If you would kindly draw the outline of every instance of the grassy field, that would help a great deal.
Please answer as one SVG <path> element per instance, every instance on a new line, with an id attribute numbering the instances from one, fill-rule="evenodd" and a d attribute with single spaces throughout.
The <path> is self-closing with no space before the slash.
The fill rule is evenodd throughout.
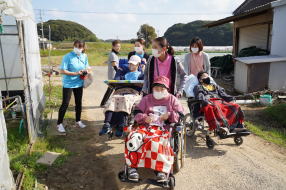
<path id="1" fill-rule="evenodd" d="M 86 52 L 88 56 L 89 60 L 89 64 L 92 66 L 99 66 L 104 65 L 105 61 L 107 61 L 109 52 L 110 52 L 111 48 L 111 43 L 101 42 L 88 42 L 87 45 L 87 50 Z M 55 49 L 51 51 L 51 63 L 56 66 L 60 65 L 63 56 L 67 53 L 71 51 L 72 51 L 73 45 L 72 43 L 53 43 L 53 46 Z M 134 45 L 132 44 L 126 43 L 122 43 L 121 46 L 120 56 L 127 56 L 129 52 L 134 50 L 133 49 Z M 49 54 L 48 50 L 41 50 L 41 55 L 42 65 L 47 65 L 48 63 L 48 54 Z"/>
<path id="2" fill-rule="evenodd" d="M 286 105 L 285 103 L 283 104 L 279 104 L 271 106 L 268 107 L 263 110 L 260 117 L 256 121 L 252 120 L 246 122 L 248 129 L 249 129 L 255 134 L 268 141 L 276 144 L 282 146 L 286 147 Z"/>
<path id="3" fill-rule="evenodd" d="M 105 61 L 107 61 L 108 55 L 111 49 L 111 43 L 103 42 L 87 42 L 87 50 L 86 52 L 88 56 L 89 60 L 89 64 L 92 66 L 101 66 L 105 65 Z M 73 45 L 70 41 L 70 43 L 66 42 L 54 42 L 53 45 L 54 49 L 51 52 L 51 57 L 50 57 L 52 65 L 56 66 L 60 65 L 63 56 L 67 53 L 71 51 L 72 51 Z M 134 44 L 128 43 L 122 43 L 121 46 L 120 56 L 125 57 L 127 56 L 129 52 L 134 51 Z M 42 65 L 48 65 L 48 54 L 49 54 L 48 50 L 41 50 L 41 57 Z M 176 50 L 175 55 L 180 55 L 186 53 L 185 51 L 177 51 Z M 232 53 L 230 52 L 223 52 L 210 51 L 206 53 Z M 151 50 L 150 48 L 145 51 L 150 55 L 151 54 Z"/>

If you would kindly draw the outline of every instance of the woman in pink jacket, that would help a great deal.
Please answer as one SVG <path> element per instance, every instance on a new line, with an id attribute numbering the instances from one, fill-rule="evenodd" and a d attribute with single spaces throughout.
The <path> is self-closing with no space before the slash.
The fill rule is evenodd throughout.
<path id="1" fill-rule="evenodd" d="M 164 76 L 159 76 L 154 81 L 152 88 L 152 94 L 146 95 L 136 107 L 135 116 L 135 120 L 138 125 L 138 127 L 129 134 L 126 141 L 125 156 L 126 162 L 129 167 L 128 172 L 128 179 L 134 181 L 139 181 L 139 175 L 136 168 L 141 167 L 154 169 L 157 176 L 157 181 L 160 182 L 167 180 L 167 173 L 170 173 L 174 160 L 174 154 L 169 141 L 170 134 L 169 131 L 171 123 L 177 123 L 179 120 L 179 112 L 183 114 L 183 108 L 182 106 L 176 97 L 168 92 L 169 88 L 169 79 Z"/>

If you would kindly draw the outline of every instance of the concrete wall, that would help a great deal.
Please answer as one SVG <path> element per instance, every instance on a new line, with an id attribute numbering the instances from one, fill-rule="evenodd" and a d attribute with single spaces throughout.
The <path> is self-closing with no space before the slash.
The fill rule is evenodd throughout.
<path id="1" fill-rule="evenodd" d="M 271 54 L 286 57 L 286 32 L 285 34 L 286 28 L 286 4 L 283 5 L 283 4 L 276 7 L 274 7 L 274 17 L 273 24 L 272 39 Z M 270 89 L 275 90 L 282 90 L 286 91 L 286 60 L 285 62 L 281 62 L 271 63 L 270 66 L 269 87 Z"/>

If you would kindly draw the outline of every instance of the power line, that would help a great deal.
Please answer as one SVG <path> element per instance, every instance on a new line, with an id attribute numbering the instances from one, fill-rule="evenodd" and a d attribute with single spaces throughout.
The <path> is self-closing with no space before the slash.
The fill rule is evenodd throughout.
<path id="1" fill-rule="evenodd" d="M 175 12 L 171 13 L 165 12 L 155 12 L 157 13 L 151 12 L 144 12 L 146 13 L 140 12 L 142 13 L 134 12 L 108 12 L 102 11 L 104 12 L 98 11 L 85 11 L 67 10 L 62 10 L 44 9 L 34 9 L 40 11 L 41 10 L 45 12 L 60 12 L 64 13 L 81 14 L 111 14 L 128 15 L 147 15 L 160 16 L 173 15 L 171 16 L 178 15 L 216 15 L 227 14 L 231 14 L 231 12 L 218 12 L 214 13 L 192 12 L 194 13 L 188 12 L 181 12 L 183 13 Z"/>

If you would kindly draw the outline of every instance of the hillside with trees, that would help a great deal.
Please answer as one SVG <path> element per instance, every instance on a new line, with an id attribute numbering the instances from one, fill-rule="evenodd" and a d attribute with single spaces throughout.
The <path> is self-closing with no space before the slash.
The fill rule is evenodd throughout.
<path id="1" fill-rule="evenodd" d="M 185 24 L 181 24 L 183 23 L 176 24 L 167 29 L 167 30 L 164 35 L 169 41 L 171 45 L 176 46 L 188 46 L 190 42 L 190 40 L 194 37 L 199 37 L 204 41 L 204 45 L 211 46 L 231 46 L 233 41 L 232 37 L 233 33 L 232 28 L 232 24 L 229 23 L 211 28 L 204 27 L 204 25 L 209 23 L 213 21 L 206 21 L 198 20 Z"/>
<path id="2" fill-rule="evenodd" d="M 51 40 L 54 41 L 74 41 L 75 39 L 79 39 L 91 42 L 99 41 L 95 34 L 88 29 L 82 25 L 75 22 L 62 20 L 50 20 L 46 22 L 45 21 L 43 26 L 44 30 L 44 35 L 47 39 L 48 38 L 49 30 L 49 26 L 48 28 L 49 24 L 51 28 Z M 41 23 L 37 23 L 38 34 L 41 35 Z"/>

